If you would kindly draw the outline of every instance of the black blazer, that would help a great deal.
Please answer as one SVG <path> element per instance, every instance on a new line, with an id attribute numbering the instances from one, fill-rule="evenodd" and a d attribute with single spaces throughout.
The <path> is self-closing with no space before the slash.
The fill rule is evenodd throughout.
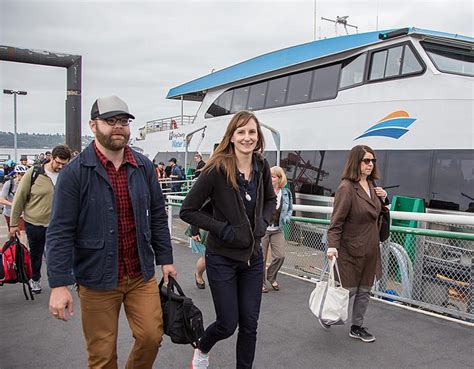
<path id="1" fill-rule="evenodd" d="M 267 161 L 262 156 L 256 155 L 259 168 L 257 182 L 257 195 L 255 211 L 255 225 L 252 229 L 244 207 L 243 201 L 238 190 L 234 190 L 227 181 L 225 173 L 215 169 L 201 174 L 186 197 L 181 208 L 180 215 L 181 219 L 194 226 L 209 231 L 205 246 L 211 251 L 235 260 L 246 261 L 258 253 L 259 241 L 264 234 L 276 205 L 276 198 L 271 181 L 270 169 Z M 229 223 L 233 228 L 235 236 L 233 242 L 227 242 L 220 238 L 222 231 Z M 211 216 L 202 210 L 202 206 L 209 197 L 213 210 Z"/>

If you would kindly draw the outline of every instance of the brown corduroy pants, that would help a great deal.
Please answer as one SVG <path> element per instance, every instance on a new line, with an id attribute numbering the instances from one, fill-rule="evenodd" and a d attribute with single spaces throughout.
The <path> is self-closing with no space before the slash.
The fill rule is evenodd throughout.
<path id="1" fill-rule="evenodd" d="M 117 369 L 117 342 L 119 315 L 122 303 L 135 341 L 133 347 L 126 364 L 126 369 L 151 369 L 155 360 L 162 340 L 163 330 L 162 312 L 157 282 L 155 276 L 146 283 L 142 276 L 130 279 L 126 276 L 119 283 L 116 289 L 107 291 L 91 289 L 79 286 L 78 292 L 80 300 L 83 331 L 85 338 L 89 357 L 88 364 L 88 369 Z"/>

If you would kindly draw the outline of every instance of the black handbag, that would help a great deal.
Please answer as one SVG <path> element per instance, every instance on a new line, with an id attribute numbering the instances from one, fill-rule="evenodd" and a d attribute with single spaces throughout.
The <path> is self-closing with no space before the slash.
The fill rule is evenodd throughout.
<path id="1" fill-rule="evenodd" d="M 198 340 L 204 333 L 203 319 L 201 311 L 195 306 L 191 298 L 186 297 L 182 289 L 174 278 L 170 276 L 169 277 L 167 286 L 164 286 L 164 279 L 161 280 L 159 286 L 161 304 L 163 315 L 163 323 L 164 333 L 170 337 L 173 343 L 182 344 L 190 344 L 196 349 Z"/>
<path id="2" fill-rule="evenodd" d="M 380 212 L 378 221 L 379 227 L 379 232 L 380 242 L 384 242 L 385 241 L 389 238 L 390 234 L 390 211 L 383 200 L 379 197 L 377 196 L 379 199 L 381 203 L 381 212 Z M 374 181 L 373 183 L 374 187 L 378 187 Z"/>

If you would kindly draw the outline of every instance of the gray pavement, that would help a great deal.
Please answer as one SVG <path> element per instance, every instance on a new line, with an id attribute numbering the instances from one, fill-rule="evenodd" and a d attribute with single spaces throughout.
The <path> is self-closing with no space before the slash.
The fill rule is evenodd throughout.
<path id="1" fill-rule="evenodd" d="M 308 298 L 313 287 L 311 283 L 283 275 L 279 277 L 281 291 L 264 294 L 259 325 L 255 369 L 271 368 L 278 369 L 353 368 L 473 368 L 474 329 L 460 324 L 420 314 L 372 300 L 364 323 L 377 338 L 376 342 L 368 344 L 348 337 L 348 326 L 333 327 L 327 332 L 320 327 L 308 308 Z M 74 318 L 67 322 L 61 322 L 50 317 L 47 310 L 49 290 L 44 276 L 43 281 L 43 292 L 33 301 L 25 301 L 20 285 L 6 285 L 0 288 L 0 369 L 20 369 L 31 368 L 46 369 L 87 368 L 87 360 L 80 322 L 80 311 L 76 297 Z M 181 243 L 174 243 L 175 263 L 178 269 L 178 279 L 184 290 L 202 310 L 206 324 L 210 324 L 215 317 L 209 289 L 199 290 L 194 285 L 193 273 L 196 257 L 187 246 Z M 181 369 L 188 368 L 192 350 L 191 346 L 175 345 L 166 336 L 156 362 L 153 368 Z M 211 352 L 210 369 L 235 369 L 235 347 L 236 333 L 232 338 L 218 343 Z M 122 311 L 118 342 L 119 367 L 123 368 L 133 340 L 125 316 Z M 2 217 L 0 224 L 0 240 L 6 240 L 6 228 Z"/>

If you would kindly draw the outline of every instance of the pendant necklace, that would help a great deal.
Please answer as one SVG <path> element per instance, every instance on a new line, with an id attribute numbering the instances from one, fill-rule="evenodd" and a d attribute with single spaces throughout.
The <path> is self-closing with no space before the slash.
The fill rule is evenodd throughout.
<path id="1" fill-rule="evenodd" d="M 248 180 L 246 180 L 244 175 L 243 173 L 239 173 L 239 174 L 243 181 L 243 187 L 245 194 L 245 198 L 249 203 L 252 199 L 252 198 L 248 192 L 247 190 L 248 186 Z"/>

